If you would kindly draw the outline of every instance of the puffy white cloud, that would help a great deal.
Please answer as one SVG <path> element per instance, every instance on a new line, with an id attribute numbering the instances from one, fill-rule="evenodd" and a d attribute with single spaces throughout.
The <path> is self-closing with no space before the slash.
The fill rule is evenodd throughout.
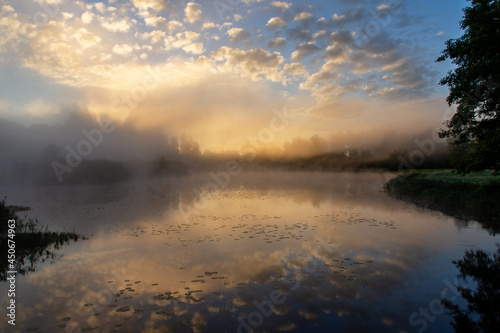
<path id="1" fill-rule="evenodd" d="M 380 4 L 378 7 L 377 5 L 377 10 L 379 10 L 388 9 L 389 7 L 389 5 L 385 3 Z"/>
<path id="2" fill-rule="evenodd" d="M 229 35 L 231 43 L 232 42 L 248 42 L 251 35 L 250 32 L 249 32 L 242 28 L 232 28 L 227 31 L 228 36 Z"/>
<path id="3" fill-rule="evenodd" d="M 101 2 L 97 3 L 95 3 L 94 6 L 98 12 L 100 12 L 102 15 L 106 10 L 106 6 Z"/>
<path id="4" fill-rule="evenodd" d="M 174 35 L 167 36 L 165 39 L 165 50 L 178 49 L 182 49 L 187 53 L 196 54 L 200 54 L 204 52 L 203 43 L 199 42 L 194 42 L 199 39 L 200 34 L 192 31 L 184 31 L 186 32 L 181 32 Z"/>
<path id="5" fill-rule="evenodd" d="M 203 43 L 199 42 L 195 42 L 197 43 L 192 43 L 182 47 L 182 51 L 183 50 L 187 53 L 198 55 L 204 53 L 205 51 Z"/>
<path id="6" fill-rule="evenodd" d="M 289 64 L 285 64 L 284 69 L 285 73 L 295 75 L 299 75 L 307 73 L 307 71 L 305 67 L 302 63 L 293 63 Z"/>
<path id="7" fill-rule="evenodd" d="M 183 28 L 183 24 L 181 22 L 174 20 L 172 20 L 168 22 L 167 25 L 168 30 L 172 32 L 174 31 L 181 30 Z"/>
<path id="8" fill-rule="evenodd" d="M 107 19 L 102 18 L 101 21 L 101 26 L 107 30 L 113 32 L 128 32 L 131 28 L 135 21 L 127 17 L 128 18 L 123 18 L 115 21 L 111 19 L 105 20 Z"/>
<path id="9" fill-rule="evenodd" d="M 145 23 L 147 26 L 151 26 L 158 27 L 164 25 L 167 21 L 164 17 L 158 16 L 153 13 L 149 11 L 139 11 L 138 14 L 140 16 L 144 19 Z"/>
<path id="10" fill-rule="evenodd" d="M 313 18 L 313 14 L 309 12 L 300 12 L 302 13 L 298 14 L 294 17 L 294 21 L 307 21 Z"/>
<path id="11" fill-rule="evenodd" d="M 271 81 L 278 82 L 283 80 L 280 68 L 284 61 L 284 59 L 279 52 L 271 53 L 261 48 L 257 48 L 249 50 L 243 50 L 236 48 L 232 48 L 225 46 L 215 52 L 214 56 L 217 61 L 225 61 L 225 65 L 223 68 L 232 72 L 240 73 L 250 77 L 254 80 L 258 80 L 265 78 Z"/>
<path id="12" fill-rule="evenodd" d="M 133 49 L 130 45 L 124 44 L 118 45 L 118 44 L 114 46 L 112 50 L 113 52 L 114 53 L 122 56 L 126 56 L 130 55 L 133 51 Z"/>
<path id="13" fill-rule="evenodd" d="M 133 5 L 140 10 L 146 10 L 152 9 L 156 11 L 160 11 L 166 8 L 168 1 L 162 0 L 132 0 Z"/>
<path id="14" fill-rule="evenodd" d="M 90 24 L 93 20 L 95 15 L 92 12 L 86 11 L 81 16 L 82 23 L 86 24 Z"/>
<path id="15" fill-rule="evenodd" d="M 332 80 L 338 77 L 339 73 L 339 68 L 337 64 L 331 61 L 327 61 L 321 68 L 319 71 L 311 75 L 308 81 L 313 83 L 333 81 Z"/>
<path id="16" fill-rule="evenodd" d="M 101 38 L 84 28 L 79 28 L 72 36 L 79 44 L 84 50 L 88 48 L 96 46 L 101 42 Z"/>
<path id="17" fill-rule="evenodd" d="M 139 34 L 140 38 L 144 40 L 149 40 L 151 44 L 156 44 L 160 42 L 164 39 L 166 35 L 164 31 L 159 30 L 155 30 L 153 31 L 141 34 Z"/>
<path id="18" fill-rule="evenodd" d="M 61 15 L 62 13 L 64 19 L 66 20 L 70 19 L 74 17 L 74 14 L 72 13 L 65 12 L 61 12 Z"/>
<path id="19" fill-rule="evenodd" d="M 285 27 L 287 24 L 285 20 L 279 17 L 274 17 L 270 19 L 266 25 L 266 28 L 271 30 L 276 29 L 281 27 Z"/>
<path id="20" fill-rule="evenodd" d="M 270 4 L 270 6 L 278 9 L 285 10 L 293 6 L 293 4 L 291 3 L 280 1 L 272 1 Z"/>
<path id="21" fill-rule="evenodd" d="M 65 0 L 33 0 L 36 2 L 42 4 L 60 4 Z"/>
<path id="22" fill-rule="evenodd" d="M 314 42 L 306 42 L 308 43 L 303 43 L 296 46 L 296 51 L 292 52 L 291 59 L 295 61 L 300 61 L 304 59 L 306 57 L 314 53 L 319 51 L 321 49 L 317 46 L 316 46 Z"/>
<path id="23" fill-rule="evenodd" d="M 200 4 L 192 2 L 190 2 L 186 5 L 185 12 L 185 21 L 190 23 L 194 23 L 200 19 L 202 13 Z"/>
<path id="24" fill-rule="evenodd" d="M 204 30 L 211 29 L 216 27 L 216 24 L 212 22 L 204 22 L 202 26 L 202 30 Z"/>

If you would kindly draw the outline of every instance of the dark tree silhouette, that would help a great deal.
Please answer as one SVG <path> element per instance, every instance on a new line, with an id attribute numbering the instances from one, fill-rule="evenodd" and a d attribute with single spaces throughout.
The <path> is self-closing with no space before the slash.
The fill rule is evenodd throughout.
<path id="1" fill-rule="evenodd" d="M 440 81 L 440 85 L 447 85 L 450 91 L 447 100 L 449 105 L 458 104 L 457 110 L 451 119 L 446 123 L 447 129 L 441 131 L 440 136 L 444 138 L 449 138 L 452 146 L 466 145 L 468 151 L 462 158 L 457 167 L 465 172 L 489 169 L 500 170 L 500 111 L 500 49 L 497 44 L 500 39 L 500 0 L 470 0 L 471 6 L 464 8 L 464 16 L 460 24 L 465 33 L 459 39 L 451 39 L 446 42 L 446 48 L 437 62 L 449 59 L 458 66 Z"/>
<path id="2" fill-rule="evenodd" d="M 460 292 L 462 297 L 468 302 L 466 309 L 462 309 L 451 301 L 446 299 L 442 299 L 442 303 L 453 318 L 452 325 L 457 333 L 486 332 L 500 332 L 500 246 L 496 252 L 491 255 L 481 250 L 467 250 L 463 259 L 453 262 L 460 270 L 459 278 L 465 279 L 469 277 L 478 284 L 475 291 L 465 287 L 456 287 Z"/>

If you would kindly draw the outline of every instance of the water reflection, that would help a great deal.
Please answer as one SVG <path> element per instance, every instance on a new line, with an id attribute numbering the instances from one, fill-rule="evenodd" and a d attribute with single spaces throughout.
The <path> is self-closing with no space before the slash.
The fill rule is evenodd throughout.
<path id="1" fill-rule="evenodd" d="M 462 287 L 458 289 L 462 298 L 467 301 L 467 307 L 463 309 L 456 303 L 456 297 L 443 299 L 442 303 L 453 317 L 452 325 L 456 332 L 496 332 L 500 327 L 500 245 L 496 245 L 498 246 L 496 253 L 490 254 L 482 250 L 467 250 L 462 260 L 452 261 L 459 269 L 460 273 L 458 277 L 464 280 L 471 279 L 476 282 L 475 288 Z"/>
<path id="2" fill-rule="evenodd" d="M 295 173 L 276 175 L 245 175 L 231 182 L 228 188 L 199 198 L 192 189 L 204 185 L 205 178 L 146 183 L 94 193 L 84 191 L 61 195 L 44 211 L 38 205 L 34 212 L 53 215 L 55 225 L 71 216 L 73 225 L 95 234 L 90 240 L 70 247 L 62 260 L 19 280 L 19 327 L 55 332 L 108 331 L 137 332 L 266 332 L 383 331 L 388 332 L 417 331 L 409 322 L 410 315 L 440 295 L 444 279 L 453 279 L 456 269 L 451 262 L 467 246 L 493 246 L 495 238 L 482 231 L 468 228 L 457 231 L 451 218 L 419 211 L 409 204 L 393 200 L 381 191 L 385 179 L 381 174 L 308 175 Z M 449 318 L 444 314 L 428 325 L 430 331 L 450 332 Z M 181 205 L 194 205 L 202 200 L 207 203 L 198 212 L 187 217 L 177 208 Z"/>

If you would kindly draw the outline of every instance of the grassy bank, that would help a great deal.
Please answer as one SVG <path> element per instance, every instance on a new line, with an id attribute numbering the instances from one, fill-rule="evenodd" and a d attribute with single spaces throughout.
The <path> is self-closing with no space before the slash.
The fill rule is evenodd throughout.
<path id="1" fill-rule="evenodd" d="M 500 228 L 500 175 L 495 175 L 493 171 L 486 171 L 462 175 L 450 170 L 424 170 L 403 174 L 390 181 L 386 185 L 387 192 L 397 198 L 406 200 L 427 208 L 438 210 L 450 215 L 466 219 L 471 218 L 476 219 L 492 231 L 498 232 Z"/>

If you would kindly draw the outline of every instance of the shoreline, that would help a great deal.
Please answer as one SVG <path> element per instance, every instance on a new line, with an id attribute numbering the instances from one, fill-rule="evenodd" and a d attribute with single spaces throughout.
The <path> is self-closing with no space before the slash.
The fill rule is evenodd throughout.
<path id="1" fill-rule="evenodd" d="M 468 220 L 476 220 L 491 232 L 500 233 L 500 175 L 495 175 L 493 171 L 484 171 L 462 175 L 452 170 L 420 170 L 402 174 L 387 182 L 385 187 L 388 194 L 392 197 L 410 202 L 418 206 L 439 211 L 457 218 Z"/>

